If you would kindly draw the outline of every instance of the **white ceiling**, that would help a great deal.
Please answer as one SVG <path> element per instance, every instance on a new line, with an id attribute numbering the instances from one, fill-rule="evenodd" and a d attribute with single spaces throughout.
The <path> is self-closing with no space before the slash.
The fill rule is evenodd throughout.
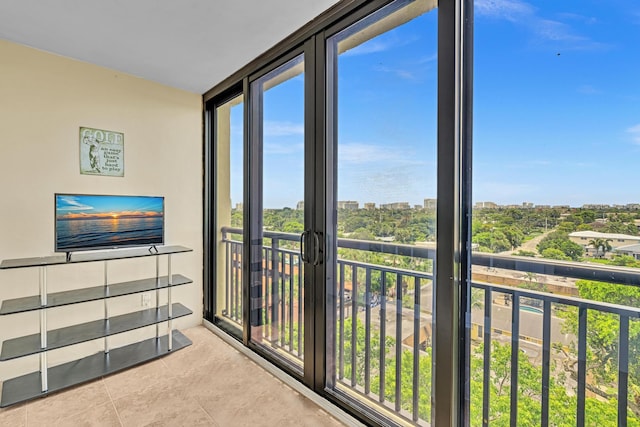
<path id="1" fill-rule="evenodd" d="M 333 5 L 339 0 L 55 0 L 0 0 L 0 38 L 113 69 L 174 87 L 197 93 L 203 93 Z"/>

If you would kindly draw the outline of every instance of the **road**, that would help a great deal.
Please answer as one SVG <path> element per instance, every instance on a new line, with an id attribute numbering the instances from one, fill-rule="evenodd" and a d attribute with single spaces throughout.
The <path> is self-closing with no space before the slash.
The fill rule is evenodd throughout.
<path id="1" fill-rule="evenodd" d="M 551 229 L 525 242 L 520 246 L 513 250 L 501 252 L 498 254 L 503 255 L 510 255 L 521 250 L 524 251 L 534 252 L 537 253 L 537 246 L 540 241 L 549 234 L 555 230 Z"/>

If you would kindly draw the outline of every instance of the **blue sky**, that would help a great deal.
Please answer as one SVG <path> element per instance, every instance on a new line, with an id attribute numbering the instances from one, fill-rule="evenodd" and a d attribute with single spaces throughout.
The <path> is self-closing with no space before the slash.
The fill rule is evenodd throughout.
<path id="1" fill-rule="evenodd" d="M 626 1 L 550 1 L 476 0 L 474 136 L 474 199 L 508 203 L 527 201 L 542 204 L 625 203 L 640 202 L 640 193 L 636 186 L 640 148 L 640 2 Z"/>
<path id="2" fill-rule="evenodd" d="M 474 201 L 492 201 L 502 204 L 533 202 L 537 204 L 640 203 L 640 191 L 636 190 L 640 156 L 640 3 L 629 0 L 567 0 L 561 1 L 475 0 L 474 117 Z M 437 14 L 434 10 L 339 55 L 338 99 L 338 199 L 380 203 L 406 201 L 416 205 L 436 195 L 436 128 Z M 265 207 L 293 206 L 302 199 L 303 123 L 303 78 L 298 76 L 269 90 L 265 96 Z M 241 178 L 232 175 L 232 203 L 240 202 Z M 241 115 L 235 113 L 234 134 L 238 139 Z M 239 152 L 236 148 L 232 168 L 240 169 Z"/>

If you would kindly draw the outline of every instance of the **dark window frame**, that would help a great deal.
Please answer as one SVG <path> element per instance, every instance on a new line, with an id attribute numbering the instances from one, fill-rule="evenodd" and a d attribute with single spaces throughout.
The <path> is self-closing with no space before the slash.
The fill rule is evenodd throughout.
<path id="1" fill-rule="evenodd" d="M 468 425 L 469 386 L 468 381 L 468 331 L 466 321 L 469 312 L 470 261 L 472 118 L 473 0 L 440 0 L 438 4 L 438 131 L 437 243 L 439 250 L 436 262 L 436 321 L 439 329 L 435 331 L 434 362 L 438 367 L 433 374 L 432 421 L 437 425 Z M 295 52 L 306 51 L 313 53 L 305 59 L 305 74 L 308 70 L 314 73 L 313 87 L 306 89 L 305 107 L 314 110 L 312 121 L 305 118 L 305 139 L 310 138 L 323 141 L 327 139 L 326 108 L 326 39 L 391 2 L 391 0 L 344 0 L 339 3 L 204 94 L 204 266 L 204 319 L 215 324 L 215 244 L 211 240 L 216 210 L 214 188 L 215 177 L 214 116 L 215 106 L 241 93 L 245 95 L 245 150 L 249 149 L 251 110 L 250 83 L 295 56 Z M 311 327 L 314 339 L 313 368 L 300 379 L 312 389 L 368 423 L 381 424 L 388 422 L 362 405 L 349 404 L 325 389 L 327 357 L 325 337 L 328 301 L 326 290 L 328 276 L 321 268 L 308 271 L 318 285 L 309 299 L 307 307 L 315 307 Z M 305 167 L 313 167 L 318 177 L 311 189 L 305 183 L 305 204 L 311 201 L 316 207 L 308 220 L 314 229 L 325 231 L 322 242 L 334 240 L 328 233 L 331 228 L 333 219 L 326 200 L 332 200 L 336 190 L 322 184 L 333 171 L 332 154 L 322 149 L 323 144 L 315 144 L 316 151 L 305 155 Z M 246 346 L 249 342 L 249 288 L 244 286 L 245 326 L 242 340 Z M 251 201 L 249 167 L 245 164 L 245 230 L 251 220 L 246 212 Z M 321 248 L 330 259 L 335 255 L 327 244 Z M 251 238 L 245 232 L 245 248 Z M 243 264 L 247 263 L 248 257 L 243 257 Z M 248 282 L 248 274 L 242 277 Z M 440 329 L 450 333 L 438 333 Z M 242 267 L 248 271 L 248 264 Z"/>

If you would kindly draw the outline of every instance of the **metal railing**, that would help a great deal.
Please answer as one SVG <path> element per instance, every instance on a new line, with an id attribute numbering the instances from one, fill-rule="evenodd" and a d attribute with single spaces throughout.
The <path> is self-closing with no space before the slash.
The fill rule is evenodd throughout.
<path id="1" fill-rule="evenodd" d="M 262 285 L 261 292 L 263 304 L 261 308 L 261 340 L 268 343 L 273 347 L 300 361 L 303 361 L 303 323 L 298 321 L 303 316 L 304 289 L 299 286 L 304 268 L 299 251 L 281 246 L 282 241 L 297 243 L 299 238 L 294 234 L 276 233 L 265 233 L 271 244 L 262 248 Z M 242 242 L 232 237 L 242 234 L 240 229 L 223 228 L 222 232 L 225 246 L 225 284 L 223 317 L 241 327 L 243 307 L 242 294 Z"/>
<path id="2" fill-rule="evenodd" d="M 434 305 L 431 268 L 423 263 L 434 261 L 435 248 L 340 239 L 337 247 L 391 256 L 383 262 L 396 264 L 399 256 L 410 257 L 422 263 L 421 270 L 352 260 L 344 256 L 338 257 L 335 296 L 336 315 L 335 372 L 327 374 L 334 377 L 337 389 L 402 422 L 429 425 L 431 405 L 431 335 L 436 326 L 431 323 Z M 490 385 L 496 374 L 491 362 L 495 342 L 504 341 L 511 346 L 507 384 L 510 388 L 509 425 L 520 425 L 518 409 L 521 354 L 536 350 L 542 356 L 533 361 L 541 370 L 541 385 L 537 399 L 540 407 L 539 424 L 550 426 L 550 384 L 555 374 L 552 362 L 554 347 L 564 350 L 562 357 L 576 358 L 577 371 L 571 375 L 566 387 L 576 399 L 575 425 L 584 426 L 588 395 L 598 399 L 598 388 L 587 382 L 588 334 L 587 312 L 608 313 L 618 318 L 617 331 L 617 425 L 626 427 L 629 408 L 629 365 L 630 321 L 640 318 L 640 308 L 594 301 L 576 297 L 524 289 L 519 287 L 474 281 L 471 286 L 477 298 L 472 303 L 471 329 L 477 329 L 472 345 L 482 357 L 482 408 L 471 408 L 481 412 L 481 426 L 490 425 L 492 417 Z M 302 361 L 302 333 L 296 324 L 302 318 L 301 259 L 297 250 L 281 247 L 282 241 L 298 243 L 299 235 L 264 231 L 264 237 L 272 242 L 263 248 L 264 318 L 265 335 L 275 347 Z M 474 266 L 580 279 L 586 279 L 626 285 L 640 285 L 640 270 L 531 258 L 474 253 L 472 257 Z M 224 228 L 223 235 L 227 250 L 225 313 L 229 321 L 240 322 L 242 309 L 240 278 L 241 242 L 230 239 L 230 234 L 241 234 L 240 229 Z M 577 331 L 562 331 L 565 319 L 556 313 L 576 311 Z M 538 321 L 541 327 L 531 327 Z"/>

